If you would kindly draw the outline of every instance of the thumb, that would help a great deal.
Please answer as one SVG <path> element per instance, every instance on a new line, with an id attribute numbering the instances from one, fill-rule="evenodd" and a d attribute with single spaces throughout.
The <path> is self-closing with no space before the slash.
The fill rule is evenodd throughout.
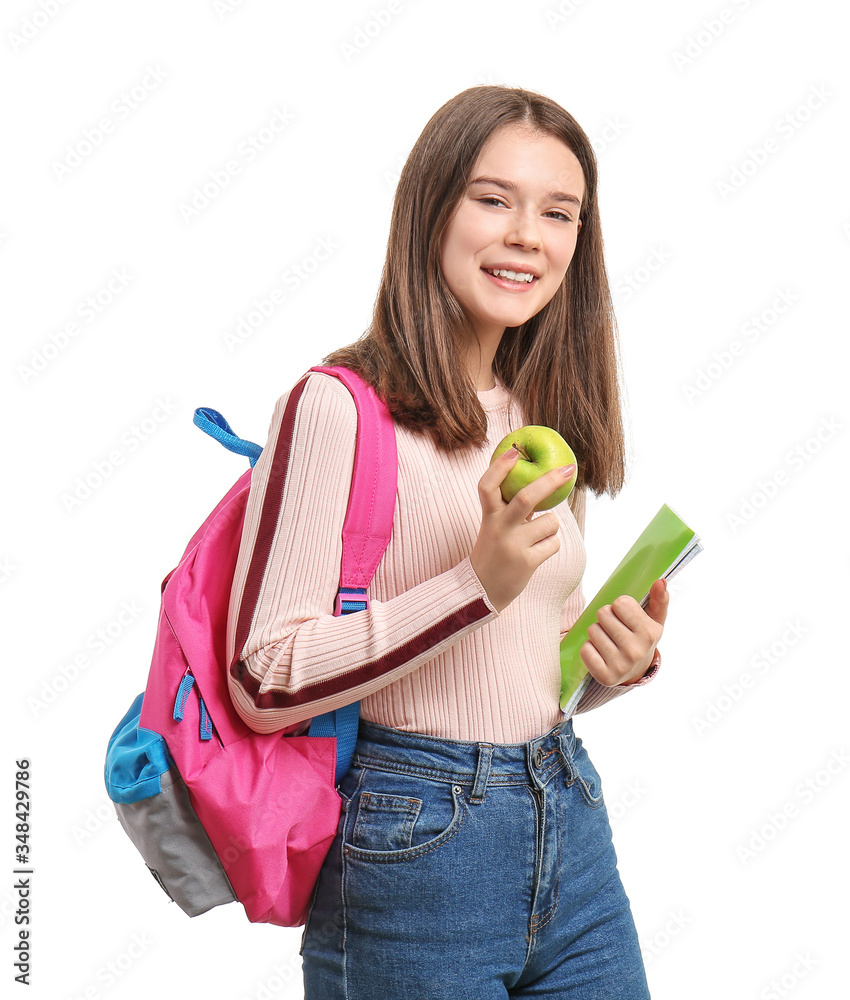
<path id="1" fill-rule="evenodd" d="M 646 614 L 656 622 L 663 625 L 666 620 L 669 601 L 669 596 L 666 581 L 662 579 L 657 579 L 652 585 L 650 589 L 650 598 L 646 610 Z"/>

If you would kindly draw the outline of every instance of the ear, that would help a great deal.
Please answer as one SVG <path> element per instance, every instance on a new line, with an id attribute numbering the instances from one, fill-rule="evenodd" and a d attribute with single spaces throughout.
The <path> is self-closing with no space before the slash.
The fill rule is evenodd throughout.
<path id="1" fill-rule="evenodd" d="M 577 228 L 577 236 L 580 231 L 582 226 L 582 221 L 578 219 Z"/>

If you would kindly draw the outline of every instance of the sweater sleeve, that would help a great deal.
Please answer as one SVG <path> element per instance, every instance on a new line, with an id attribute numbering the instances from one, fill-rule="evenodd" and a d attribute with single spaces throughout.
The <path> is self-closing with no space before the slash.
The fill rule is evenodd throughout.
<path id="1" fill-rule="evenodd" d="M 467 557 L 448 570 L 382 602 L 371 598 L 369 609 L 336 617 L 332 610 L 339 585 L 343 527 L 349 498 L 357 431 L 357 409 L 349 390 L 333 376 L 313 371 L 276 404 L 267 444 L 254 468 L 231 595 L 228 622 L 228 684 L 236 711 L 249 727 L 258 732 L 273 732 L 361 699 L 409 673 L 498 615 Z M 267 558 L 256 556 L 265 535 Z M 234 646 L 242 633 L 248 636 L 238 651 Z M 294 392 L 299 392 L 295 406 L 287 405 Z"/>
<path id="2" fill-rule="evenodd" d="M 650 682 L 658 672 L 660 663 L 660 654 L 657 649 L 652 663 L 643 677 L 634 682 L 612 686 L 603 685 L 592 677 L 574 710 L 573 715 L 592 710 L 626 693 L 633 688 L 642 686 Z M 570 594 L 562 613 L 560 639 L 564 637 L 585 608 L 582 582 Z M 572 507 L 575 518 L 583 538 L 585 533 L 586 489 L 581 489 L 578 494 Z"/>

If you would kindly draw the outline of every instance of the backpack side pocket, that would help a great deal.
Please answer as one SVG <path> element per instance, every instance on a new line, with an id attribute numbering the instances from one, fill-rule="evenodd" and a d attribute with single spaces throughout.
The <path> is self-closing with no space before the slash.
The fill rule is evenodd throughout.
<path id="1" fill-rule="evenodd" d="M 188 915 L 195 916 L 218 905 L 235 901 L 236 896 L 219 859 L 191 804 L 187 787 L 173 761 L 162 736 L 139 726 L 143 695 L 139 695 L 114 732 L 109 742 L 105 770 L 106 786 L 121 825 L 141 855 L 144 862 L 162 888 Z"/>
<path id="2" fill-rule="evenodd" d="M 155 879 L 188 916 L 196 916 L 218 905 L 235 901 L 236 897 L 222 865 L 190 802 L 187 786 L 172 764 L 161 777 L 161 790 L 159 794 L 128 803 L 114 803 L 120 823 L 138 850 Z"/>

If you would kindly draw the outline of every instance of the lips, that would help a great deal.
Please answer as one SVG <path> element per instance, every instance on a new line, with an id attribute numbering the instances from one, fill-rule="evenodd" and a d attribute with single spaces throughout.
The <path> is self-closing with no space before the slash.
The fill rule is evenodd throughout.
<path id="1" fill-rule="evenodd" d="M 536 277 L 540 276 L 537 270 L 532 265 L 515 262 L 497 262 L 496 264 L 483 266 L 492 270 L 509 270 L 518 273 L 529 273 Z"/>
<path id="2" fill-rule="evenodd" d="M 535 275 L 530 282 L 524 281 L 516 281 L 492 275 L 488 270 L 483 267 L 480 269 L 490 281 L 499 287 L 507 290 L 521 292 L 528 290 L 535 286 L 539 278 Z M 527 271 L 523 273 L 533 273 Z"/>

